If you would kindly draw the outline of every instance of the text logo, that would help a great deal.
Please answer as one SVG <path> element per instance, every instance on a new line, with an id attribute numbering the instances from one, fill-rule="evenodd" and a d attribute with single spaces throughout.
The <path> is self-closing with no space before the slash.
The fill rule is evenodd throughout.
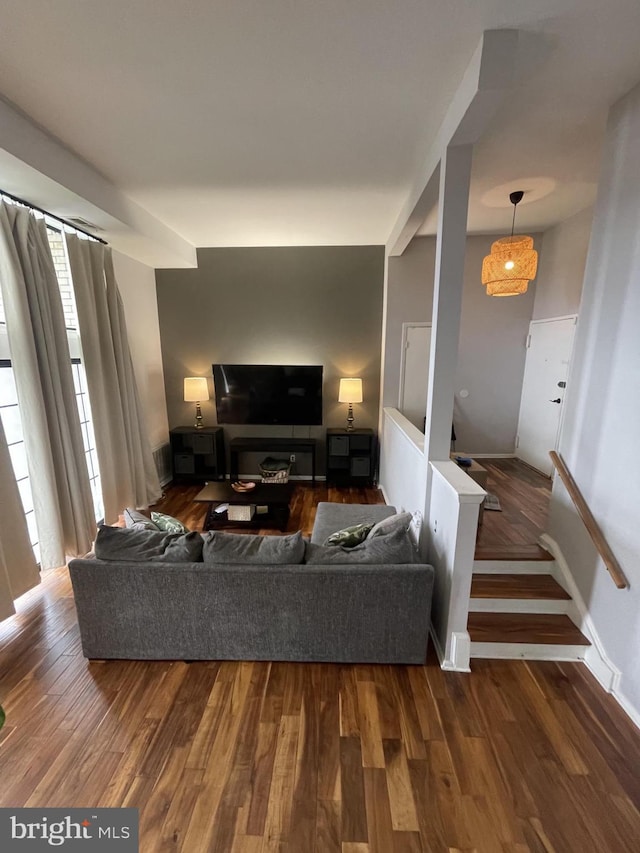
<path id="1" fill-rule="evenodd" d="M 113 853 L 138 853 L 138 810 L 134 808 L 66 809 L 54 808 L 50 809 L 24 808 L 18 809 L 0 808 L 0 850 L 7 853 L 39 853 L 58 849 L 70 853 L 88 853 L 106 851 Z"/>

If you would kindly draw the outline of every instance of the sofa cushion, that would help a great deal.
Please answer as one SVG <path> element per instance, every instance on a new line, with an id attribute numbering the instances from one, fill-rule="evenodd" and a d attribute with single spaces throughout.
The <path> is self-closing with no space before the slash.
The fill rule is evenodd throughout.
<path id="1" fill-rule="evenodd" d="M 136 529 L 140 529 L 159 530 L 160 528 L 156 525 L 152 519 L 134 508 L 127 507 L 123 513 L 125 524 L 127 528 L 131 528 L 135 526 Z"/>
<path id="2" fill-rule="evenodd" d="M 243 534 L 238 534 L 216 531 L 206 533 L 204 538 L 203 557 L 204 562 L 211 565 L 232 564 L 296 565 L 303 562 L 305 547 L 301 532 L 282 536 Z"/>
<path id="3" fill-rule="evenodd" d="M 168 533 L 188 533 L 189 529 L 180 521 L 172 516 L 157 512 L 151 511 L 151 519 L 158 529 Z"/>
<path id="4" fill-rule="evenodd" d="M 366 524 L 359 524 L 346 527 L 330 535 L 323 544 L 326 546 L 336 546 L 340 545 L 347 548 L 350 548 L 363 542 L 374 525 L 371 522 Z"/>
<path id="5" fill-rule="evenodd" d="M 413 517 L 411 513 L 407 512 L 402 512 L 382 519 L 372 526 L 367 538 L 371 539 L 382 535 L 386 535 L 397 530 L 401 530 L 408 531 Z"/>
<path id="6" fill-rule="evenodd" d="M 95 545 L 95 554 L 97 559 L 106 561 L 133 562 L 155 561 L 160 562 L 202 562 L 203 538 L 198 532 L 181 534 L 150 530 L 114 527 L 103 525 L 98 530 Z"/>
<path id="7" fill-rule="evenodd" d="M 334 502 L 319 502 L 316 513 L 311 540 L 315 544 L 323 544 L 329 536 L 340 529 L 362 523 L 375 523 L 380 520 L 396 513 L 395 507 L 379 504 L 346 504 Z"/>
<path id="8" fill-rule="evenodd" d="M 370 564 L 383 565 L 410 564 L 416 562 L 416 549 L 407 530 L 398 529 L 391 533 L 367 539 L 360 544 L 350 548 L 342 546 L 325 546 L 307 542 L 305 552 L 305 563 L 314 565 L 321 564 Z"/>

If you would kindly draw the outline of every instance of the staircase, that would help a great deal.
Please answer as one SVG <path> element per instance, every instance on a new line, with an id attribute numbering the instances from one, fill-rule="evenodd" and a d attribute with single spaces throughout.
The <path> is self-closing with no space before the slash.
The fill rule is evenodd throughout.
<path id="1" fill-rule="evenodd" d="M 468 621 L 468 631 L 471 642 L 471 658 L 517 658 L 537 660 L 582 660 L 589 642 L 567 615 L 572 599 L 553 577 L 555 563 L 553 556 L 537 545 L 507 546 L 476 549 Z"/>

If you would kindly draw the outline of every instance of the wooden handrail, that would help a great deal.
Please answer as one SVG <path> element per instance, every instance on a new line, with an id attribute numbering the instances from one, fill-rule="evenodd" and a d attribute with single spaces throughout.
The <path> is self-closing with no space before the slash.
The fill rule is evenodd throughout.
<path id="1" fill-rule="evenodd" d="M 620 565 L 611 550 L 597 522 L 589 508 L 574 479 L 561 456 L 556 451 L 550 451 L 549 454 L 552 461 L 575 506 L 577 511 L 614 582 L 619 589 L 628 588 L 629 584 Z"/>

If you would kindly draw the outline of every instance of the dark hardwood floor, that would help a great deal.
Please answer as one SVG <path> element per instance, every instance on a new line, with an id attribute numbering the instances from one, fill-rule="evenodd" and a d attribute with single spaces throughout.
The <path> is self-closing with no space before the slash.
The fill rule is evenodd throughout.
<path id="1" fill-rule="evenodd" d="M 535 545 L 538 538 L 545 530 L 551 492 L 551 480 L 517 459 L 479 459 L 479 464 L 488 471 L 487 491 L 499 497 L 501 511 L 484 511 L 483 522 L 479 527 L 476 543 L 477 548 L 487 552 L 497 548 Z"/>
<path id="2" fill-rule="evenodd" d="M 304 536 L 310 536 L 315 519 L 316 505 L 322 501 L 367 504 L 385 503 L 380 489 L 367 487 L 337 488 L 320 483 L 314 486 L 301 482 L 295 486 L 290 505 L 290 518 L 285 532 L 294 532 L 301 530 Z M 208 506 L 207 502 L 195 502 L 194 498 L 202 489 L 202 485 L 168 486 L 163 499 L 151 509 L 177 517 L 192 530 L 202 530 Z M 257 534 L 280 534 L 278 529 L 250 529 L 237 525 L 227 529 L 231 532 L 247 532 Z"/>
<path id="3" fill-rule="evenodd" d="M 42 585 L 19 601 L 19 614 L 0 624 L 0 697 L 8 716 L 0 737 L 0 806 L 136 806 L 140 811 L 142 853 L 242 853 L 419 853 L 620 853 L 637 850 L 640 837 L 640 737 L 636 728 L 581 664 L 478 660 L 471 675 L 442 672 L 431 652 L 425 666 L 381 666 L 247 662 L 88 662 L 82 657 L 68 572 L 64 568 L 48 574 Z M 328 497 L 326 488 L 297 487 L 290 528 L 310 531 L 316 500 Z M 192 506 L 193 489 L 170 489 L 161 508 L 196 526 L 205 506 Z M 379 492 L 331 491 L 331 500 L 378 501 Z"/>

